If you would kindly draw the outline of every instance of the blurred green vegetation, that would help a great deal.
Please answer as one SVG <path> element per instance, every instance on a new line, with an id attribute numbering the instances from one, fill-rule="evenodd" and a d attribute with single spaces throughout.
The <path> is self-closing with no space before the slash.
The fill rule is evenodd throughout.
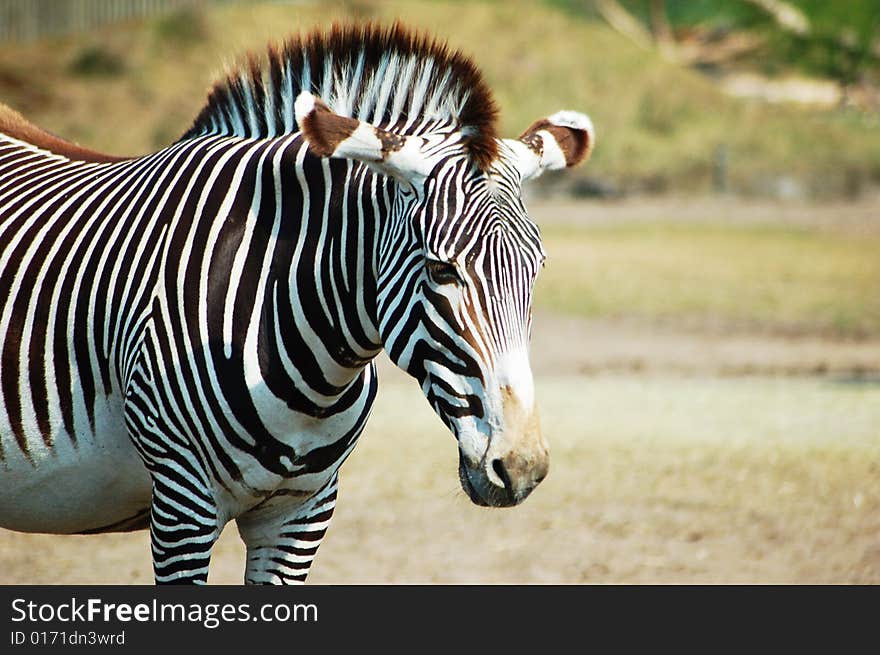
<path id="1" fill-rule="evenodd" d="M 166 43 L 187 46 L 194 46 L 207 37 L 207 27 L 203 9 L 199 7 L 188 7 L 173 11 L 156 19 L 153 29 L 157 36 Z"/>
<path id="2" fill-rule="evenodd" d="M 597 127 L 598 145 L 592 162 L 567 176 L 566 180 L 598 179 L 619 190 L 710 191 L 720 149 L 726 153 L 728 188 L 736 192 L 773 194 L 775 180 L 793 178 L 807 195 L 830 196 L 857 193 L 880 181 L 880 124 L 877 117 L 844 110 L 813 110 L 729 98 L 707 77 L 633 44 L 591 13 L 570 11 L 562 2 L 466 2 L 415 0 L 382 2 L 361 0 L 355 3 L 254 3 L 209 7 L 106 27 L 95 33 L 0 47 L 0 99 L 52 132 L 113 153 L 126 154 L 150 152 L 183 133 L 204 102 L 207 87 L 222 74 L 222 64 L 237 61 L 247 50 L 263 52 L 268 41 L 338 20 L 367 18 L 388 21 L 398 18 L 439 36 L 472 56 L 485 73 L 501 104 L 503 133 L 512 136 L 539 117 L 567 107 L 589 112 Z M 124 53 L 124 67 L 108 75 L 73 75 L 69 62 L 82 58 L 85 42 L 98 53 Z M 686 20 L 697 20 L 697 2 Z M 669 2 L 670 9 L 686 4 Z"/>
<path id="3" fill-rule="evenodd" d="M 854 82 L 860 73 L 880 74 L 880 53 L 877 49 L 880 36 L 880 2 L 872 0 L 792 0 L 761 2 L 746 0 L 618 0 L 620 5 L 650 30 L 655 20 L 654 12 L 660 8 L 673 31 L 686 32 L 698 28 L 708 29 L 718 33 L 728 33 L 737 30 L 761 37 L 763 43 L 746 57 L 748 63 L 767 72 L 777 73 L 787 69 L 798 70 L 812 75 L 827 76 L 845 83 Z M 782 28 L 767 7 L 774 4 L 783 5 L 796 11 L 805 19 L 809 29 L 804 32 Z M 596 0 L 544 0 L 547 4 L 560 8 L 575 16 L 597 19 Z"/>
<path id="4" fill-rule="evenodd" d="M 844 84 L 856 82 L 861 74 L 880 75 L 880 53 L 877 49 L 880 36 L 880 2 L 873 0 L 787 0 L 787 4 L 800 11 L 809 24 L 809 30 L 804 33 L 781 29 L 768 12 L 755 3 L 726 0 L 666 0 L 665 4 L 670 23 L 677 28 L 707 26 L 721 30 L 746 29 L 758 34 L 764 38 L 764 44 L 750 55 L 750 62 L 771 73 L 790 68 L 809 74 L 830 77 Z M 625 4 L 649 22 L 650 0 L 627 0 Z"/>
<path id="5" fill-rule="evenodd" d="M 880 333 L 880 235 L 845 235 L 799 227 L 708 224 L 693 225 L 660 222 L 611 226 L 545 226 L 542 230 L 549 261 L 539 278 L 535 296 L 536 305 L 560 313 L 589 317 L 622 318 L 694 328 L 734 328 L 784 334 L 812 333 L 838 337 L 862 337 Z"/>
<path id="6" fill-rule="evenodd" d="M 68 68 L 72 75 L 85 77 L 94 76 L 114 77 L 122 74 L 126 68 L 121 56 L 105 49 L 99 45 L 88 45 L 76 53 Z"/>

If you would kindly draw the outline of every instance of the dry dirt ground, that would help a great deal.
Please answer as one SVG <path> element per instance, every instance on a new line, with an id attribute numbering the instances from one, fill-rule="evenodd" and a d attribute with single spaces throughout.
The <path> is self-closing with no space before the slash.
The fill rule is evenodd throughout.
<path id="1" fill-rule="evenodd" d="M 553 451 L 550 476 L 520 508 L 490 511 L 472 506 L 457 486 L 455 444 L 413 383 L 382 359 L 379 399 L 368 429 L 343 470 L 337 514 L 312 569 L 311 583 L 880 583 L 880 340 L 837 341 L 807 336 L 794 337 L 716 332 L 686 333 L 669 329 L 537 314 L 533 328 L 533 362 L 543 423 Z M 152 583 L 147 533 L 89 536 L 27 535 L 0 530 L 0 583 Z M 209 582 L 238 584 L 243 576 L 243 548 L 231 523 L 215 548 Z M 852 230 L 875 229 L 876 212 L 850 216 Z M 820 211 L 798 219 L 821 221 Z M 598 211 L 594 220 L 612 220 Z M 667 216 L 669 207 L 654 210 Z"/>
<path id="2" fill-rule="evenodd" d="M 579 373 L 580 361 L 546 362 L 536 351 L 537 384 L 544 427 L 553 448 L 551 475 L 522 506 L 509 510 L 486 510 L 471 505 L 457 486 L 455 443 L 427 406 L 417 387 L 383 360 L 380 393 L 370 427 L 343 470 L 338 511 L 311 573 L 315 583 L 880 583 L 880 383 L 843 376 L 713 376 L 705 359 L 682 375 L 686 353 L 671 371 L 649 361 L 642 373 Z M 150 583 L 151 574 L 147 533 L 88 536 L 29 535 L 0 530 L 0 583 Z M 215 548 L 210 583 L 239 583 L 243 576 L 243 548 L 231 523 Z M 738 348 L 736 343 L 718 345 L 719 360 L 727 366 Z M 779 344 L 766 347 L 795 362 L 801 345 L 789 352 Z M 573 325 L 562 320 L 556 342 L 571 340 Z M 609 328 L 583 325 L 587 334 Z M 853 358 L 877 355 L 853 351 Z"/>

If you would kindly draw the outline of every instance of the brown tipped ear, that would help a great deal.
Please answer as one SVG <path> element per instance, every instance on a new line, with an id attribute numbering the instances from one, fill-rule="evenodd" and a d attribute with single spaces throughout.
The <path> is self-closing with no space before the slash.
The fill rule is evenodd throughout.
<path id="1" fill-rule="evenodd" d="M 312 152 L 319 157 L 328 157 L 332 156 L 340 144 L 354 134 L 360 126 L 360 122 L 356 119 L 335 114 L 321 99 L 303 92 L 296 100 L 295 107 L 297 122 Z"/>
<path id="2" fill-rule="evenodd" d="M 571 111 L 561 111 L 547 118 L 541 119 L 532 124 L 518 139 L 528 147 L 539 157 L 539 169 L 558 169 L 574 166 L 587 159 L 592 152 L 595 142 L 595 132 L 591 121 L 587 115 Z"/>
<path id="3" fill-rule="evenodd" d="M 413 182 L 426 176 L 430 170 L 431 163 L 420 150 L 422 139 L 415 136 L 403 136 L 355 119 L 336 114 L 320 99 L 307 92 L 301 92 L 295 103 L 295 114 L 297 122 L 310 150 L 319 157 L 343 158 L 363 162 L 380 172 L 408 182 Z"/>

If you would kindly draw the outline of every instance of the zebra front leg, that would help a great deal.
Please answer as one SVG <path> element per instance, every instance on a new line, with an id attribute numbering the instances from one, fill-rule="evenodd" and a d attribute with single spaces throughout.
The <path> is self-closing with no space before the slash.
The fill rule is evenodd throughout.
<path id="1" fill-rule="evenodd" d="M 168 379 L 154 367 L 156 349 L 148 337 L 144 337 L 143 348 L 133 369 L 126 389 L 124 412 L 126 427 L 132 442 L 150 475 L 152 482 L 150 526 L 152 557 L 156 584 L 206 584 L 211 550 L 225 523 L 220 519 L 207 468 L 194 445 L 195 437 L 189 438 L 181 422 L 172 419 L 178 412 L 166 406 L 168 402 L 158 390 L 157 380 Z"/>
<path id="2" fill-rule="evenodd" d="M 247 565 L 245 575 L 245 584 L 293 584 L 304 583 L 316 553 L 329 525 L 335 506 L 337 494 L 337 473 L 327 484 L 304 502 L 298 502 L 290 495 L 278 495 L 236 518 L 239 532 L 247 547 Z"/>
<path id="3" fill-rule="evenodd" d="M 206 584 L 212 547 L 220 533 L 216 508 L 212 495 L 203 483 L 194 481 L 189 475 L 176 475 L 153 473 L 153 482 L 150 531 L 154 571 L 156 584 Z"/>

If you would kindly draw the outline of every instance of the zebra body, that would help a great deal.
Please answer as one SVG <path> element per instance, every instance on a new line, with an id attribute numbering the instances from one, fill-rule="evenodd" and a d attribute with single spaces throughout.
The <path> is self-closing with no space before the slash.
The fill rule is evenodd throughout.
<path id="1" fill-rule="evenodd" d="M 526 353 L 531 287 L 543 256 L 538 233 L 519 202 L 518 185 L 530 175 L 579 162 L 592 146 L 592 131 L 584 116 L 568 113 L 538 122 L 517 141 L 496 139 L 491 128 L 491 101 L 476 75 L 461 56 L 395 28 L 338 29 L 270 52 L 268 68 L 230 74 L 182 140 L 151 156 L 117 160 L 58 143 L 21 121 L 0 118 L 0 395 L 0 526 L 16 530 L 65 533 L 131 529 L 150 525 L 157 582 L 205 582 L 212 543 L 233 518 L 248 548 L 247 582 L 302 582 L 334 510 L 339 469 L 363 429 L 378 388 L 372 359 L 382 348 L 419 381 L 430 403 L 459 439 L 461 485 L 476 503 L 495 506 L 519 503 L 546 473 L 546 446 L 539 435 Z"/>

